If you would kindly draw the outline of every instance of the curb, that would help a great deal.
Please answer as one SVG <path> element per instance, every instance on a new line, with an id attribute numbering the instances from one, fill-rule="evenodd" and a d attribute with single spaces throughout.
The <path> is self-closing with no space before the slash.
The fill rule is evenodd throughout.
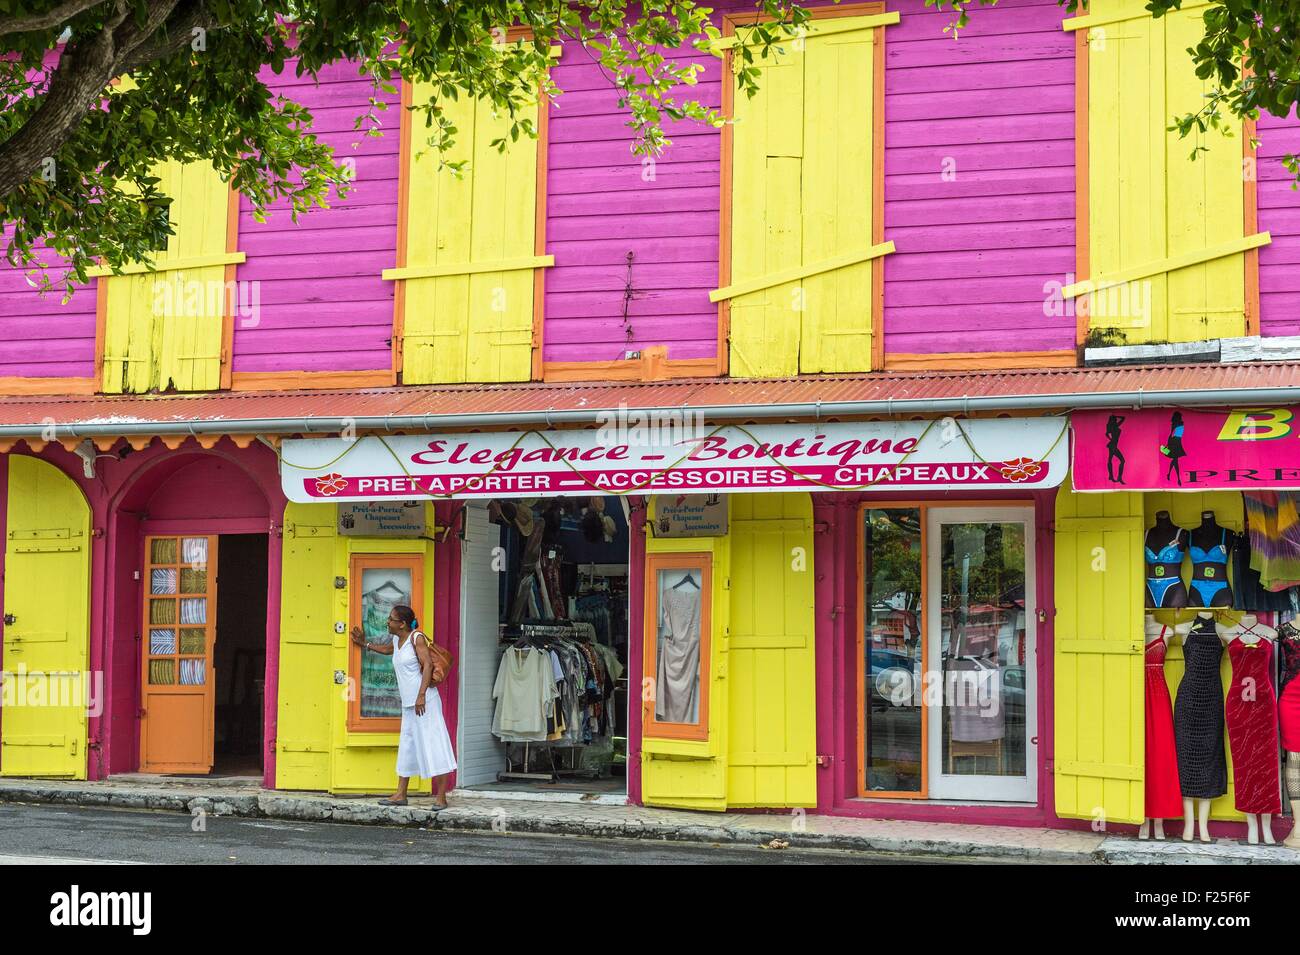
<path id="1" fill-rule="evenodd" d="M 739 825 L 680 824 L 632 819 L 583 820 L 550 818 L 543 814 L 512 813 L 507 824 L 503 810 L 463 806 L 439 810 L 416 807 L 386 807 L 353 799 L 295 796 L 277 792 L 238 793 L 216 792 L 199 795 L 142 787 L 127 790 L 75 788 L 31 782 L 16 783 L 0 782 L 0 802 L 149 810 L 193 814 L 199 810 L 217 816 L 425 828 L 436 831 L 493 832 L 499 834 L 540 834 L 757 847 L 778 838 L 792 848 L 845 851 L 882 855 L 976 860 L 1009 859 L 1047 863 L 1096 863 L 1106 861 L 1101 853 L 940 840 L 790 831 L 786 829 L 762 829 Z"/>

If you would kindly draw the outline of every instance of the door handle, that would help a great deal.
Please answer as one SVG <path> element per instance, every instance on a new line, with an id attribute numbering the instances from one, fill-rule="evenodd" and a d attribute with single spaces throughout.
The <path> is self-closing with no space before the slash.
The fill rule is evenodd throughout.
<path id="1" fill-rule="evenodd" d="M 16 621 L 16 616 L 11 613 L 5 613 L 3 616 L 3 620 L 5 625 L 13 625 Z"/>

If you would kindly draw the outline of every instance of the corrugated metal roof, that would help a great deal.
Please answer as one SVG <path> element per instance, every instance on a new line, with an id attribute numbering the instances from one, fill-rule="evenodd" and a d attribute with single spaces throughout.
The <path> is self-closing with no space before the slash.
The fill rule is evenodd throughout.
<path id="1" fill-rule="evenodd" d="M 12 436 L 17 428 L 93 426 L 101 434 L 118 425 L 205 423 L 210 433 L 216 425 L 267 419 L 300 419 L 308 432 L 313 419 L 339 417 L 427 416 L 447 420 L 470 415 L 535 415 L 544 420 L 546 413 L 593 412 L 625 406 L 630 410 L 672 408 L 701 410 L 795 404 L 822 405 L 821 413 L 832 416 L 843 403 L 879 402 L 900 403 L 896 413 L 915 413 L 909 403 L 1013 396 L 1050 399 L 1081 394 L 1151 395 L 1151 403 L 1175 403 L 1179 392 L 1224 391 L 1224 404 L 1233 401 L 1230 392 L 1245 389 L 1296 389 L 1295 401 L 1300 402 L 1300 363 L 1267 362 L 1238 364 L 955 372 L 896 372 L 813 376 L 776 380 L 696 379 L 643 383 L 631 382 L 422 386 L 330 391 L 230 392 L 188 395 L 0 397 L 0 427 Z"/>

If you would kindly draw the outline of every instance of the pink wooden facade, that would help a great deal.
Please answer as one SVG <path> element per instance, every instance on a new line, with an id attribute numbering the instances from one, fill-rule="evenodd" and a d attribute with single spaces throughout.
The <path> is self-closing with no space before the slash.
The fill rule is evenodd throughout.
<path id="1" fill-rule="evenodd" d="M 976 15 L 957 41 L 943 32 L 950 15 L 926 9 L 922 0 L 890 0 L 901 21 L 885 30 L 883 206 L 884 234 L 898 250 L 883 260 L 885 354 L 1068 352 L 1077 345 L 1074 316 L 1044 314 L 1045 284 L 1066 281 L 1076 268 L 1075 35 L 1060 28 L 1064 13 L 1054 0 L 1007 0 Z M 615 89 L 589 55 L 569 43 L 552 71 L 564 94 L 550 103 L 546 155 L 546 250 L 556 260 L 545 276 L 541 359 L 545 362 L 611 362 L 650 346 L 665 346 L 669 360 L 713 359 L 718 349 L 718 310 L 707 294 L 719 284 L 722 136 L 718 130 L 689 122 L 671 125 L 672 146 L 654 160 L 634 156 Z M 314 87 L 292 76 L 292 63 L 269 83 L 313 110 L 316 130 L 356 167 L 352 195 L 293 223 L 281 203 L 259 223 L 241 200 L 237 246 L 248 258 L 233 271 L 240 282 L 257 283 L 261 311 L 255 320 L 234 320 L 233 373 L 391 372 L 395 284 L 379 276 L 396 262 L 402 112 L 395 96 L 384 94 L 383 137 L 361 136 L 352 125 L 376 90 L 349 65 L 330 67 Z M 81 290 L 68 305 L 35 295 L 19 269 L 0 268 L 0 378 L 89 378 L 95 370 L 95 296 L 93 287 Z M 1260 252 L 1261 332 L 1267 336 L 1300 332 L 1293 305 L 1300 293 L 1300 219 L 1280 156 L 1300 145 L 1296 123 L 1265 117 L 1259 122 L 1259 229 L 1272 231 L 1274 241 Z M 712 107 L 721 104 L 722 60 L 697 50 L 672 51 L 704 66 L 693 95 Z M 715 15 L 750 10 L 749 3 L 727 0 Z"/>

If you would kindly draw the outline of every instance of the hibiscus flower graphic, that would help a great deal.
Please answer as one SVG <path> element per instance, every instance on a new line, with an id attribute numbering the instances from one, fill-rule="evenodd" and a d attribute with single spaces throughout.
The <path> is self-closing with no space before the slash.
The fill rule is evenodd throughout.
<path id="1" fill-rule="evenodd" d="M 318 494 L 325 496 L 332 496 L 346 489 L 347 483 L 341 474 L 335 472 L 316 478 L 316 489 Z"/>
<path id="2" fill-rule="evenodd" d="M 1020 457 L 1000 463 L 999 470 L 1003 477 L 1014 483 L 1024 482 L 1038 475 L 1042 470 L 1042 463 L 1028 457 Z"/>

